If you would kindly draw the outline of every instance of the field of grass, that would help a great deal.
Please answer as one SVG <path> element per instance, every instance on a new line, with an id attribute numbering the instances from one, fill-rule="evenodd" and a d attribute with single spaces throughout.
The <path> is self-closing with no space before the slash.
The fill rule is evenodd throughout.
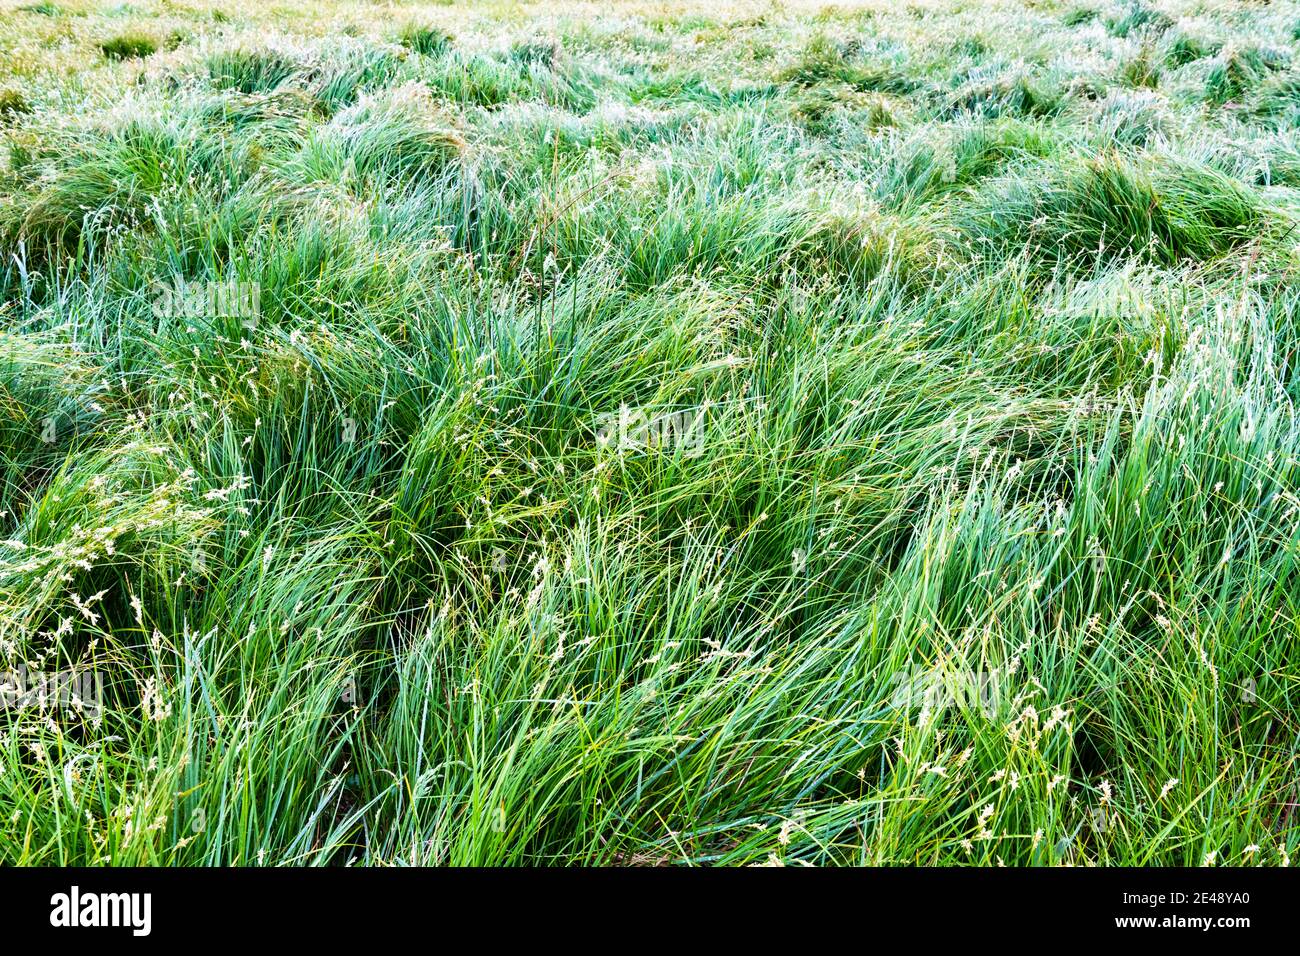
<path id="1" fill-rule="evenodd" d="M 1286 865 L 1300 847 L 1300 8 L 1293 2 L 974 0 L 898 3 L 583 4 L 5 0 L 0 33 L 0 673 L 0 864 Z"/>

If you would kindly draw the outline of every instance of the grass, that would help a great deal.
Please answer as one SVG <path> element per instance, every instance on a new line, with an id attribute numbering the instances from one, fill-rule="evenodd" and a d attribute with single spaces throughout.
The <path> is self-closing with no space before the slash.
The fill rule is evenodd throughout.
<path id="1" fill-rule="evenodd" d="M 0 708 L 0 862 L 16 865 L 591 864 L 642 865 L 1285 865 L 1300 848 L 1300 489 L 1297 79 L 1294 5 L 1221 2 L 774 5 L 514 4 L 114 4 L 73 0 L 0 13 L 0 311 L 0 672 L 94 672 L 100 697 Z"/>
<path id="2" fill-rule="evenodd" d="M 100 49 L 107 58 L 116 60 L 131 59 L 144 59 L 157 51 L 157 43 L 150 37 L 140 33 L 124 34 L 111 38 L 100 44 Z"/>

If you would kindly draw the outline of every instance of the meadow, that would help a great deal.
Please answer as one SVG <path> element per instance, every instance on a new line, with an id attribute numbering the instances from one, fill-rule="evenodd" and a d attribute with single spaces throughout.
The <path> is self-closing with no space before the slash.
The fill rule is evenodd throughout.
<path id="1" fill-rule="evenodd" d="M 1286 866 L 1300 844 L 1300 3 L 1233 0 L 502 3 L 5 0 L 0 28 L 0 863 L 18 865 L 681 865 Z"/>

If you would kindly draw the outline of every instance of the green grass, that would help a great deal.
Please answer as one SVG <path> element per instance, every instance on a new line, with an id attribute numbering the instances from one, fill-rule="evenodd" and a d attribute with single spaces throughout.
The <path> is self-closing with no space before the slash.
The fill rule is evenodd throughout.
<path id="1" fill-rule="evenodd" d="M 412 22 L 402 26 L 397 38 L 401 45 L 417 53 L 429 56 L 436 56 L 446 51 L 454 42 L 450 34 L 435 27 L 425 26 Z"/>
<path id="2" fill-rule="evenodd" d="M 141 34 L 134 33 L 120 35 L 109 39 L 100 44 L 100 48 L 104 55 L 111 60 L 140 59 L 150 56 L 157 50 L 157 44 L 151 37 Z"/>
<path id="3" fill-rule="evenodd" d="M 72 1 L 0 14 L 0 373 L 0 671 L 91 670 L 103 678 L 103 704 L 0 709 L 0 862 L 19 865 L 570 864 L 1281 865 L 1300 850 L 1300 450 L 1297 12 L 1292 3 L 898 4 L 566 7 L 331 4 L 114 5 Z M 616 423 L 667 421 L 679 430 L 621 442 Z M 257 309 L 217 308 L 211 290 L 253 289 Z"/>

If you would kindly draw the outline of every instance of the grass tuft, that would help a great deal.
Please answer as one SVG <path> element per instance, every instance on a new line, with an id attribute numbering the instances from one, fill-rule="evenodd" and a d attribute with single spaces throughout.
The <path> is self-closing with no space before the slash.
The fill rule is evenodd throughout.
<path id="1" fill-rule="evenodd" d="M 1237 49 L 1225 49 L 1212 66 L 1205 80 L 1205 97 L 1209 103 L 1220 106 L 1238 99 L 1258 88 L 1269 74 L 1271 66 L 1269 60 L 1256 48 L 1249 47 Z"/>
<path id="2" fill-rule="evenodd" d="M 436 27 L 410 22 L 403 26 L 397 37 L 399 43 L 413 52 L 427 56 L 438 56 L 450 49 L 453 43 L 453 37 L 447 32 Z"/>
<path id="3" fill-rule="evenodd" d="M 974 203 L 964 229 L 973 241 L 1026 246 L 1035 256 L 1052 261 L 1064 260 L 1077 268 L 1092 269 L 1098 260 L 1130 258 L 1170 267 L 1183 260 L 1206 261 L 1257 240 L 1278 220 L 1248 186 L 1210 168 L 1161 158 L 1140 161 L 1115 153 L 1049 167 L 1037 181 L 1009 178 Z"/>
<path id="4" fill-rule="evenodd" d="M 135 33 L 125 33 L 109 39 L 100 44 L 100 49 L 105 56 L 112 60 L 141 59 L 148 57 L 157 51 L 159 45 L 153 38 L 143 34 Z"/>

